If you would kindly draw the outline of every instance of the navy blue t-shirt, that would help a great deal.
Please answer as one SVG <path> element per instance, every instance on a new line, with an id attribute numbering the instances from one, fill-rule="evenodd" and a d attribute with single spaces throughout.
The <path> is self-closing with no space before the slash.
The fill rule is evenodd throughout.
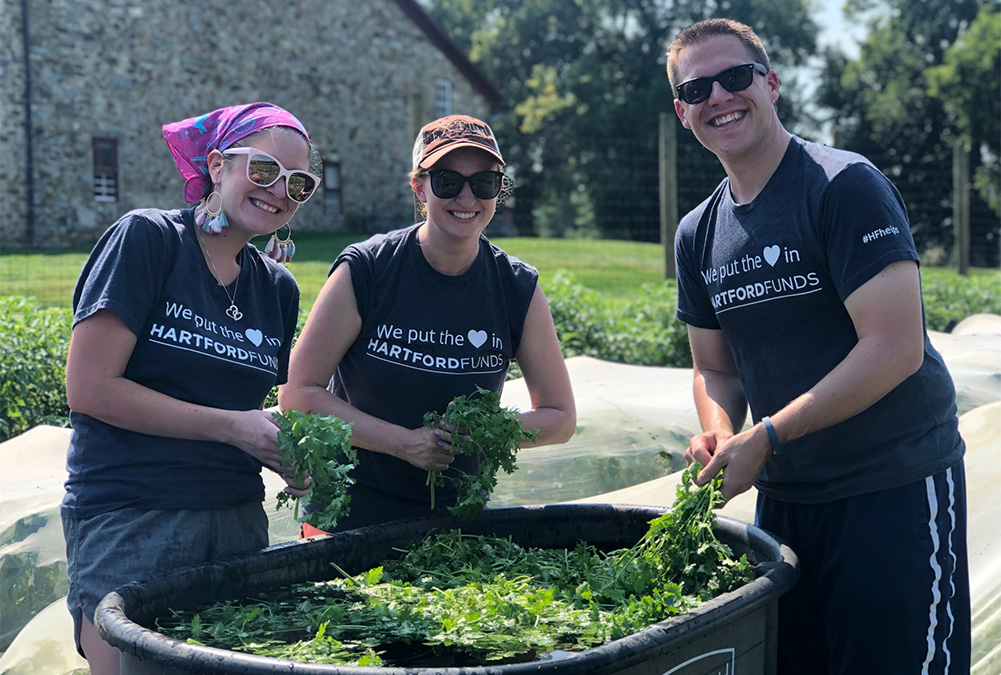
<path id="1" fill-rule="evenodd" d="M 678 318 L 692 326 L 722 330 L 736 362 L 754 420 L 772 414 L 815 385 L 846 357 L 858 340 L 843 300 L 892 262 L 918 259 L 901 198 L 890 182 L 864 157 L 793 138 L 779 167 L 760 194 L 749 204 L 735 205 L 725 179 L 710 198 L 682 219 L 676 239 L 678 270 Z M 924 365 L 870 408 L 845 421 L 788 443 L 779 457 L 770 458 L 755 484 L 762 493 L 787 502 L 816 503 L 898 486 L 918 480 L 957 463 L 965 450 L 958 432 L 954 387 L 949 373 L 924 332 Z"/>
<path id="2" fill-rule="evenodd" d="M 201 405 L 231 410 L 259 409 L 273 386 L 286 382 L 289 353 L 297 322 L 299 290 L 291 274 L 249 244 L 243 249 L 239 279 L 228 287 L 243 315 L 237 322 L 224 313 L 231 302 L 208 268 L 196 238 L 191 209 L 167 211 L 149 209 L 127 213 L 100 238 L 82 272 L 74 296 L 74 326 L 103 308 L 115 312 L 138 338 L 124 373 L 125 378 L 171 397 Z M 161 437 L 123 430 L 86 415 L 71 412 L 72 432 L 67 461 L 69 476 L 62 508 L 70 517 L 83 518 L 123 507 L 150 509 L 228 508 L 264 498 L 260 461 L 228 444 Z"/>
<path id="3" fill-rule="evenodd" d="M 362 324 L 359 336 L 343 358 L 332 378 L 331 391 L 362 411 L 408 429 L 420 428 L 426 411 L 443 412 L 455 396 L 473 394 L 477 387 L 500 393 L 510 363 L 518 350 L 526 316 L 539 276 L 534 268 L 505 253 L 481 236 L 478 257 L 468 271 L 456 276 L 440 274 L 428 263 L 420 249 L 415 226 L 371 238 L 344 250 L 331 266 L 348 263 Z M 395 457 L 359 448 L 359 463 L 353 474 L 360 484 L 410 500 L 429 504 L 427 472 Z M 454 504 L 455 494 L 448 483 L 436 491 L 436 504 Z M 472 458 L 459 455 L 450 470 L 477 471 Z"/>

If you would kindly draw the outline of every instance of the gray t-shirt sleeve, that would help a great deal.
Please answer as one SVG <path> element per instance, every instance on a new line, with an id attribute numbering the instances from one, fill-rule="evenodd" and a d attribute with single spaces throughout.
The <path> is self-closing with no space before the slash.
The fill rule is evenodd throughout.
<path id="1" fill-rule="evenodd" d="M 821 202 L 821 237 L 824 242 L 828 261 L 828 270 L 839 296 L 843 300 L 892 262 L 903 260 L 918 260 L 903 201 L 891 182 L 874 167 L 866 163 L 858 163 L 847 167 L 833 179 L 827 188 Z"/>
<path id="2" fill-rule="evenodd" d="M 144 216 L 142 212 L 133 211 L 124 216 L 107 230 L 95 246 L 83 270 L 73 298 L 74 317 L 73 326 L 102 309 L 108 309 L 116 313 L 134 334 L 138 334 L 142 331 L 147 315 L 159 296 L 168 273 L 170 256 L 176 255 L 176 233 L 171 233 L 163 225 Z"/>

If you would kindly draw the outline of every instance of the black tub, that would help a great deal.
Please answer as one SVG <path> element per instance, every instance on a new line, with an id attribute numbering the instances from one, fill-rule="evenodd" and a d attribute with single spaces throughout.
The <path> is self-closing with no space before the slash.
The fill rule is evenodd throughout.
<path id="1" fill-rule="evenodd" d="M 232 674 L 367 675 L 522 675 L 527 673 L 665 675 L 752 675 L 773 673 L 776 647 L 775 628 L 778 598 L 792 587 L 799 575 L 796 554 L 753 525 L 720 516 L 717 534 L 738 556 L 745 552 L 761 573 L 754 581 L 684 614 L 617 641 L 570 655 L 545 655 L 536 661 L 499 666 L 436 668 L 365 667 L 307 664 L 188 644 L 142 627 L 168 608 L 182 609 L 237 598 L 293 583 L 331 579 L 337 574 L 329 564 L 332 560 L 350 574 L 359 573 L 394 555 L 393 549 L 417 541 L 430 529 L 460 527 L 465 532 L 513 538 L 521 546 L 572 548 L 580 540 L 608 550 L 633 545 L 648 528 L 648 522 L 663 513 L 663 509 L 593 504 L 503 508 L 485 511 L 470 521 L 445 518 L 404 521 L 278 546 L 222 562 L 184 569 L 156 580 L 125 585 L 103 599 L 94 618 L 99 635 L 123 652 L 122 675 Z"/>

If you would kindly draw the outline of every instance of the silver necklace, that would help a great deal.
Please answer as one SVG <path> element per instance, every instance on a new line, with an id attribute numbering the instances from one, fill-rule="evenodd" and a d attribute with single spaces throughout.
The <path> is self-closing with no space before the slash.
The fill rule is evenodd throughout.
<path id="1" fill-rule="evenodd" d="M 229 293 L 227 286 L 222 283 L 221 278 L 207 249 L 196 235 L 198 239 L 200 247 L 205 254 L 216 280 L 223 290 L 230 302 L 230 306 L 226 309 L 225 314 L 236 322 L 242 319 L 243 314 L 239 309 L 235 303 L 235 297 L 238 292 L 239 278 L 239 271 L 237 276 L 233 294 Z"/>

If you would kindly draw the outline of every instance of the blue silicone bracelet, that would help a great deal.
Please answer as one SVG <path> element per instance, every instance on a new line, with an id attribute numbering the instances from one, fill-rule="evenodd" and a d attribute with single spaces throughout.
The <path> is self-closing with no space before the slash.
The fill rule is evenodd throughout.
<path id="1" fill-rule="evenodd" d="M 776 432 L 768 416 L 764 416 L 760 419 L 764 425 L 770 441 L 774 455 L 776 456 L 780 454 L 781 446 Z"/>

